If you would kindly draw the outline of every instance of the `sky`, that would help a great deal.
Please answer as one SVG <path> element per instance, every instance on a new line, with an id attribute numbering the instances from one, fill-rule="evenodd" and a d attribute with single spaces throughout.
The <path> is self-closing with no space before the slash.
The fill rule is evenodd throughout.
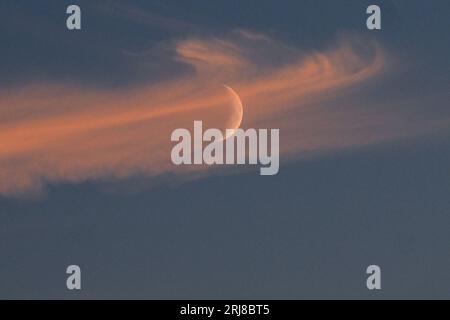
<path id="1" fill-rule="evenodd" d="M 449 43 L 448 38 L 450 4 L 446 1 L 285 0 L 235 1 L 107 1 L 5 0 L 0 6 L 0 299 L 93 298 L 133 299 L 350 299 L 449 298 L 450 236 L 450 176 Z M 280 167 L 277 175 L 261 176 L 256 166 L 175 166 L 171 161 L 171 132 L 177 128 L 192 128 L 193 120 L 202 120 L 209 127 L 227 129 L 233 116 L 224 85 L 230 86 L 240 97 L 244 110 L 241 128 L 280 129 Z M 66 290 L 66 266 L 78 264 L 82 271 L 82 291 Z M 70 31 L 66 28 L 66 7 L 72 3 L 81 6 L 82 30 Z M 382 30 L 366 29 L 366 9 L 371 3 L 381 6 Z M 368 291 L 366 268 L 373 263 L 382 269 L 382 290 Z"/>

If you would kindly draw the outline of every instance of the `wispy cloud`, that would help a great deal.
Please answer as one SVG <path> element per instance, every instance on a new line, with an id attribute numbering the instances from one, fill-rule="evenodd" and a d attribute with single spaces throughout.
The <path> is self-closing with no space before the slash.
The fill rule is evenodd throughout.
<path id="1" fill-rule="evenodd" d="M 301 52 L 267 37 L 247 31 L 233 32 L 233 39 L 201 38 L 179 41 L 174 45 L 175 62 L 191 65 L 191 72 L 160 83 L 112 91 L 41 83 L 0 93 L 0 194 L 14 194 L 39 190 L 43 183 L 63 181 L 76 182 L 93 179 L 120 178 L 138 174 L 153 176 L 168 172 L 182 172 L 199 168 L 176 168 L 170 160 L 170 133 L 176 128 L 192 126 L 193 120 L 201 119 L 210 127 L 224 127 L 228 117 L 227 96 L 221 84 L 231 85 L 239 94 L 244 104 L 244 127 L 281 128 L 281 150 L 284 155 L 298 155 L 306 151 L 322 151 L 374 142 L 396 136 L 398 132 L 379 132 L 376 125 L 377 117 L 368 116 L 356 124 L 352 116 L 356 109 L 348 97 L 349 105 L 330 110 L 322 106 L 336 97 L 340 90 L 362 83 L 379 73 L 387 64 L 381 47 L 372 42 L 360 51 L 357 38 L 346 38 L 334 47 L 324 52 Z M 271 61 L 274 51 L 279 60 Z"/>
<path id="2" fill-rule="evenodd" d="M 148 10 L 145 10 L 129 2 L 117 0 L 107 0 L 109 1 L 94 4 L 99 12 L 102 12 L 111 17 L 121 17 L 130 20 L 135 23 L 152 27 L 162 30 L 179 33 L 181 31 L 186 32 L 188 31 L 195 32 L 200 30 L 200 28 L 194 24 L 185 21 L 164 16 L 159 14 L 155 14 Z"/>

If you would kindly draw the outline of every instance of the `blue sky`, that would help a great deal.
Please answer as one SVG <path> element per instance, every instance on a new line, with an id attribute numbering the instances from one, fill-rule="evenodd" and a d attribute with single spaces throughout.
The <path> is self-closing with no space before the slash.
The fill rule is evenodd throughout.
<path id="1" fill-rule="evenodd" d="M 358 83 L 345 81 L 348 73 L 341 74 L 345 85 L 331 95 L 327 90 L 300 103 L 307 109 L 296 109 L 297 100 L 292 100 L 292 108 L 273 113 L 268 101 L 267 113 L 254 113 L 266 127 L 281 125 L 281 144 L 292 146 L 282 155 L 279 175 L 261 178 L 254 169 L 209 173 L 195 179 L 182 180 L 178 172 L 153 170 L 138 162 L 127 166 L 127 155 L 136 149 L 123 149 L 119 166 L 99 157 L 95 167 L 83 167 L 52 154 L 53 149 L 42 145 L 43 152 L 27 151 L 24 158 L 0 155 L 0 175 L 4 192 L 0 196 L 0 298 L 220 298 L 227 299 L 368 298 L 448 298 L 450 255 L 450 210 L 449 91 L 449 44 L 448 37 L 450 4 L 446 1 L 375 1 L 382 9 L 382 31 L 367 31 L 365 8 L 374 1 L 101 1 L 3 1 L 0 5 L 0 129 L 16 119 L 40 119 L 47 114 L 59 114 L 60 109 L 44 108 L 28 88 L 50 83 L 77 89 L 54 91 L 50 96 L 64 107 L 74 93 L 84 95 L 83 101 L 148 87 L 156 93 L 161 84 L 193 75 L 202 73 L 195 66 L 178 61 L 177 50 L 187 43 L 215 44 L 213 38 L 229 42 L 250 54 L 242 56 L 258 67 L 246 83 L 235 82 L 242 93 L 265 74 L 292 64 L 296 57 L 324 53 L 333 61 L 341 37 L 356 37 L 355 51 L 368 66 L 374 53 L 364 46 L 374 41 L 381 47 L 385 61 L 382 70 Z M 77 2 L 82 9 L 82 31 L 70 32 L 65 29 L 65 6 Z M 74 293 L 65 288 L 65 267 L 77 263 L 82 269 L 83 291 Z M 378 292 L 367 291 L 365 268 L 371 264 L 381 265 L 383 289 Z M 252 52 L 253 44 L 236 37 L 236 29 L 272 39 Z M 97 154 L 87 146 L 99 136 L 88 136 L 79 148 L 72 146 L 80 160 Z M 140 149 L 140 126 L 127 144 Z M 23 178 L 32 181 L 17 193 L 18 183 Z M 258 124 L 249 109 L 248 125 Z M 21 144 L 4 140 L 3 147 Z M 26 108 L 13 102 L 24 98 Z M 55 162 L 55 173 L 47 171 Z M 344 68 L 352 76 L 353 68 Z"/>

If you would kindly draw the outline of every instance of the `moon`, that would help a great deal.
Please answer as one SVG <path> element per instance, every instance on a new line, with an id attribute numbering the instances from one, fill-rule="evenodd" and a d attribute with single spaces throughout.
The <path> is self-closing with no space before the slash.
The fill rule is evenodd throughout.
<path id="1" fill-rule="evenodd" d="M 240 98 L 238 94 L 230 87 L 226 85 L 223 85 L 226 89 L 231 100 L 231 106 L 233 110 L 231 117 L 228 120 L 226 124 L 226 129 L 232 129 L 232 132 L 231 130 L 227 131 L 225 131 L 225 135 L 223 140 L 225 140 L 232 136 L 240 126 L 243 118 L 243 106 Z"/>

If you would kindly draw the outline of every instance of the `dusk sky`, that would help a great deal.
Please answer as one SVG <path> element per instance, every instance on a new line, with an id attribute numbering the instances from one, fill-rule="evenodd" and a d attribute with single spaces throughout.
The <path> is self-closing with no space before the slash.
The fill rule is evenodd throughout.
<path id="1" fill-rule="evenodd" d="M 205 1 L 129 0 L 74 1 L 48 0 L 4 0 L 0 2 L 0 270 L 0 298 L 243 299 L 450 298 L 450 40 L 450 2 L 443 0 L 421 1 L 311 0 Z M 279 129 L 279 171 L 276 175 L 260 176 L 260 165 L 175 165 L 171 159 L 171 133 L 177 128 L 193 129 L 194 120 L 201 120 L 207 128 Z M 67 265 L 81 266 L 83 290 L 70 292 L 66 287 Z M 382 291 L 366 289 L 366 267 L 377 264 L 382 269 Z M 81 7 L 81 30 L 66 29 L 66 8 L 73 3 Z M 366 8 L 373 3 L 381 8 L 381 30 L 368 30 Z"/>

